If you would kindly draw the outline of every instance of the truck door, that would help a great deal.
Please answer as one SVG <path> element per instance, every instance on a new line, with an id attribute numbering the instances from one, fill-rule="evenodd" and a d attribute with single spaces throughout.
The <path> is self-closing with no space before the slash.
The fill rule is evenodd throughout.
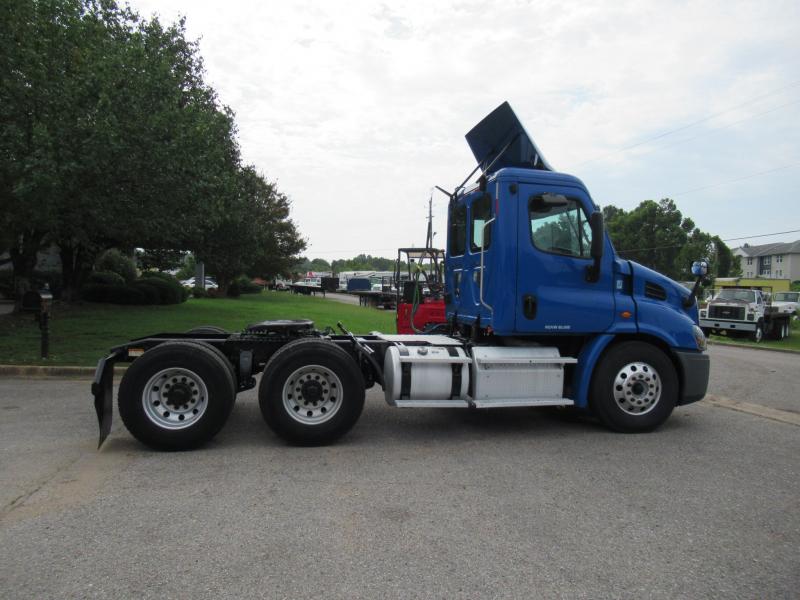
<path id="1" fill-rule="evenodd" d="M 519 191 L 517 294 L 515 316 L 516 330 L 521 333 L 564 334 L 580 334 L 602 332 L 612 325 L 614 317 L 614 303 L 611 246 L 606 242 L 599 280 L 593 283 L 586 282 L 586 268 L 593 263 L 590 254 L 592 232 L 589 225 L 587 206 L 590 211 L 593 204 L 582 189 L 569 187 L 559 188 L 522 184 Z"/>
<path id="2" fill-rule="evenodd" d="M 488 255 L 491 242 L 491 229 L 487 228 L 485 242 L 483 238 L 483 224 L 492 217 L 492 197 L 479 191 L 462 197 L 450 207 L 448 239 L 448 254 L 446 268 L 446 283 L 448 310 L 457 312 L 462 322 L 473 323 L 480 316 L 481 322 L 486 323 L 489 316 L 486 308 L 480 305 L 479 285 L 481 269 L 481 247 L 483 246 Z M 485 285 L 489 286 L 490 270 L 487 257 L 485 267 L 487 271 Z"/>

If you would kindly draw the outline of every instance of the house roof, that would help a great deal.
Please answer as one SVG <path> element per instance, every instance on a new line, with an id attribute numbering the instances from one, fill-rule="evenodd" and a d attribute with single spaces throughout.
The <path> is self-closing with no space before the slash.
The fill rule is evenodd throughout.
<path id="1" fill-rule="evenodd" d="M 783 254 L 800 254 L 800 240 L 786 243 L 773 243 L 754 246 L 750 245 L 745 245 L 734 249 L 735 253 L 742 256 L 754 257 Z"/>

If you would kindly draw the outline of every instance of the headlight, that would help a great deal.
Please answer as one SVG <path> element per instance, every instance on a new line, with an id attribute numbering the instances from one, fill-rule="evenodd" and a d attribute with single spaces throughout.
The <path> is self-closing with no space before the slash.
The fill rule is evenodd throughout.
<path id="1" fill-rule="evenodd" d="M 699 311 L 699 316 L 702 318 L 706 318 L 707 312 L 707 310 L 705 309 Z"/>
<path id="2" fill-rule="evenodd" d="M 752 321 L 754 320 L 754 313 L 748 313 L 747 316 L 747 320 Z"/>
<path id="3" fill-rule="evenodd" d="M 707 340 L 705 335 L 700 327 L 696 325 L 693 325 L 693 332 L 695 340 L 697 347 L 700 351 L 705 351 L 707 348 Z"/>

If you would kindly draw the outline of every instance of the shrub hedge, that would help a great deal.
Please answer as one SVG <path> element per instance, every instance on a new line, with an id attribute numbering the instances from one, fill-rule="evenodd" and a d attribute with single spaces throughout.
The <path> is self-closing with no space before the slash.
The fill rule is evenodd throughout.
<path id="1" fill-rule="evenodd" d="M 155 277 L 148 277 L 139 279 L 137 283 L 143 283 L 153 287 L 158 291 L 160 304 L 176 304 L 180 303 L 184 300 L 181 286 L 177 282 L 174 284 L 163 279 Z"/>
<path id="2" fill-rule="evenodd" d="M 90 275 L 87 283 L 111 285 L 125 285 L 125 279 L 117 273 L 110 271 L 94 271 Z"/>
<path id="3" fill-rule="evenodd" d="M 137 276 L 136 266 L 133 260 L 114 248 L 112 248 L 102 253 L 97 259 L 95 265 L 95 270 L 100 272 L 109 271 L 122 276 L 125 281 L 129 283 L 134 281 Z"/>
<path id="4" fill-rule="evenodd" d="M 82 291 L 84 300 L 103 303 L 155 305 L 177 304 L 185 301 L 189 296 L 189 291 L 183 288 L 177 279 L 167 274 L 155 272 L 147 272 L 144 277 L 126 284 L 122 276 L 113 272 L 94 272 L 90 278 L 90 283 L 84 286 Z"/>
<path id="5" fill-rule="evenodd" d="M 240 293 L 245 294 L 255 294 L 260 293 L 263 289 L 260 285 L 254 284 L 250 278 L 246 276 L 241 276 L 235 280 L 238 285 Z"/>
<path id="6" fill-rule="evenodd" d="M 151 305 L 166 304 L 163 300 L 162 291 L 156 286 L 152 285 L 152 281 L 158 281 L 156 280 L 137 280 L 131 284 L 131 287 L 141 292 L 145 300 L 145 304 Z"/>

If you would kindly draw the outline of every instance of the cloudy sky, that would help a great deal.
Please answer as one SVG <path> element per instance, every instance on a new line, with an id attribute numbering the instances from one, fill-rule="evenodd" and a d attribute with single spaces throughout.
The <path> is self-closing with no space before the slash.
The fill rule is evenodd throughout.
<path id="1" fill-rule="evenodd" d="M 398 246 L 423 245 L 428 200 L 433 184 L 452 189 L 475 165 L 463 135 L 498 104 L 508 100 L 551 165 L 582 179 L 598 204 L 633 208 L 642 200 L 669 197 L 704 230 L 729 238 L 800 229 L 800 4 L 796 0 L 651 2 L 643 0 L 611 2 L 490 1 L 486 0 L 361 2 L 357 1 L 130 0 L 137 12 L 171 22 L 185 15 L 189 37 L 199 40 L 209 83 L 236 113 L 243 156 L 293 199 L 293 216 L 309 243 L 308 257 L 347 258 L 361 252 L 393 257 Z M 446 197 L 434 194 L 434 226 L 437 246 L 445 245 Z M 800 239 L 800 233 L 730 242 L 731 246 Z"/>

